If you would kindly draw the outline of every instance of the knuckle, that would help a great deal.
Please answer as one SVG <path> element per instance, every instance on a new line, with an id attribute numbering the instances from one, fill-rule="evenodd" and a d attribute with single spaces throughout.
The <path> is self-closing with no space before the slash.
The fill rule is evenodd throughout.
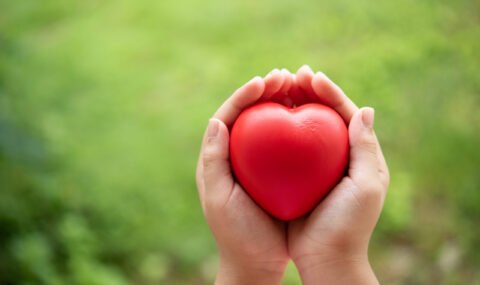
<path id="1" fill-rule="evenodd" d="M 360 138 L 359 145 L 363 150 L 364 150 L 375 155 L 376 155 L 377 151 L 377 144 L 375 140 L 370 136 L 363 136 Z"/>
<path id="2" fill-rule="evenodd" d="M 227 213 L 225 211 L 225 201 L 222 200 L 217 197 L 208 197 L 207 195 L 204 202 L 205 214 L 212 219 L 223 219 Z"/>
<path id="3" fill-rule="evenodd" d="M 383 188 L 383 187 L 379 181 L 375 179 L 376 180 L 369 180 L 368 183 L 365 184 L 364 188 L 366 192 L 373 192 L 371 193 L 381 192 Z"/>
<path id="4" fill-rule="evenodd" d="M 211 146 L 206 146 L 203 155 L 203 163 L 204 167 L 206 167 L 212 163 L 210 162 L 217 160 L 219 157 L 219 152 L 216 148 Z"/>
<path id="5" fill-rule="evenodd" d="M 384 187 L 380 181 L 375 179 L 376 180 L 368 180 L 362 181 L 361 185 L 357 187 L 361 188 L 361 195 L 362 199 L 363 199 L 370 202 L 374 202 L 381 201 L 383 198 Z"/>
<path id="6" fill-rule="evenodd" d="M 210 197 L 206 197 L 205 202 L 205 208 L 207 213 L 214 214 L 217 210 L 218 212 L 218 204 L 215 200 Z"/>
<path id="7" fill-rule="evenodd" d="M 206 217 L 209 222 L 215 221 L 218 216 L 219 216 L 218 209 L 219 208 L 214 205 L 213 206 L 210 200 L 206 199 L 203 205 L 204 211 L 204 213 Z"/>

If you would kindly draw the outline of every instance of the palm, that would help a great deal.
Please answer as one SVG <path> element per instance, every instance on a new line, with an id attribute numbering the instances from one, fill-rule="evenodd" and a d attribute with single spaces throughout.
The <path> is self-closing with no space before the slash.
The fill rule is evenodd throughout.
<path id="1" fill-rule="evenodd" d="M 376 220 L 370 217 L 377 215 L 380 210 L 376 205 L 377 201 L 363 197 L 358 197 L 358 192 L 357 187 L 350 177 L 345 177 L 332 191 L 328 197 L 308 216 L 290 223 L 288 233 L 290 254 L 293 259 L 309 255 L 313 252 L 328 252 L 329 248 L 341 248 L 350 245 L 355 238 L 371 231 L 375 225 Z M 374 221 L 366 226 L 365 223 L 359 223 L 359 221 Z"/>
<path id="2" fill-rule="evenodd" d="M 232 192 L 225 206 L 226 212 L 224 213 L 225 225 L 232 225 L 230 233 L 232 238 L 227 240 L 233 240 L 237 243 L 241 243 L 241 245 L 233 248 L 242 248 L 242 254 L 246 254 L 258 261 L 267 262 L 278 261 L 282 261 L 288 258 L 286 243 L 285 227 L 284 224 L 273 219 L 255 204 L 242 188 L 239 184 L 235 184 Z"/>

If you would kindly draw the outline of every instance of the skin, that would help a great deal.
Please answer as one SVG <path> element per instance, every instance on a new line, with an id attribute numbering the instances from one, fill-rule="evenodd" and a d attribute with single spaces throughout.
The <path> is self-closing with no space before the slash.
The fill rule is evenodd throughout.
<path id="1" fill-rule="evenodd" d="M 294 75 L 285 70 L 274 70 L 264 78 L 256 77 L 237 90 L 216 112 L 210 121 L 204 136 L 197 167 L 196 180 L 203 211 L 217 244 L 220 257 L 220 265 L 215 284 L 280 284 L 289 258 L 294 261 L 304 284 L 379 284 L 368 261 L 368 243 L 382 209 L 389 182 L 389 171 L 373 128 L 374 110 L 368 107 L 359 109 L 324 73 L 314 73 L 308 66 L 304 66 Z M 291 107 L 294 102 L 284 94 L 294 94 L 296 103 L 317 102 L 330 106 L 338 112 L 349 126 L 350 149 L 350 161 L 348 174 L 309 215 L 287 223 L 281 222 L 271 217 L 255 204 L 232 176 L 229 160 L 229 129 L 242 110 L 258 101 L 273 100 Z"/>

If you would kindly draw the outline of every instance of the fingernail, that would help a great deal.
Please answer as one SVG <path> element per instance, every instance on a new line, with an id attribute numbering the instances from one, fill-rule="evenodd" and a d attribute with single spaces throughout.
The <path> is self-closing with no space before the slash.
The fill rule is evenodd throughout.
<path id="1" fill-rule="evenodd" d="M 365 127 L 370 129 L 373 128 L 374 124 L 374 109 L 370 107 L 364 107 L 362 111 L 362 121 Z"/>
<path id="2" fill-rule="evenodd" d="M 268 81 L 269 80 L 273 77 L 273 71 L 271 71 L 271 72 L 267 74 L 264 78 L 264 79 Z"/>
<path id="3" fill-rule="evenodd" d="M 218 120 L 214 119 L 210 119 L 208 124 L 207 131 L 207 135 L 209 138 L 213 138 L 217 136 L 219 128 L 219 124 Z"/>
<path id="4" fill-rule="evenodd" d="M 248 83 L 246 84 L 251 83 L 255 81 L 261 79 L 259 80 L 263 79 L 259 76 L 257 76 L 253 77 L 249 82 L 248 80 Z"/>

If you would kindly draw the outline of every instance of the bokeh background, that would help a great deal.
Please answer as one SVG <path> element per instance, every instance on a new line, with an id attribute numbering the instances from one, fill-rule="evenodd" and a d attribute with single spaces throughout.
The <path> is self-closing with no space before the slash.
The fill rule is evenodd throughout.
<path id="1" fill-rule="evenodd" d="M 392 180 L 385 208 L 371 243 L 371 262 L 383 284 L 480 284 L 480 2 L 475 0 L 375 1 L 366 0 L 306 1 L 139 0 L 121 1 L 0 0 L 0 284 L 104 285 L 117 284 L 211 284 L 218 262 L 214 243 L 200 210 L 194 179 L 194 172 L 201 135 L 211 114 L 236 88 L 255 75 L 264 75 L 275 67 L 296 71 L 305 62 L 331 76 L 358 105 L 376 107 L 377 130 L 391 169 Z M 283 284 L 300 284 L 295 267 L 290 263 Z"/>

